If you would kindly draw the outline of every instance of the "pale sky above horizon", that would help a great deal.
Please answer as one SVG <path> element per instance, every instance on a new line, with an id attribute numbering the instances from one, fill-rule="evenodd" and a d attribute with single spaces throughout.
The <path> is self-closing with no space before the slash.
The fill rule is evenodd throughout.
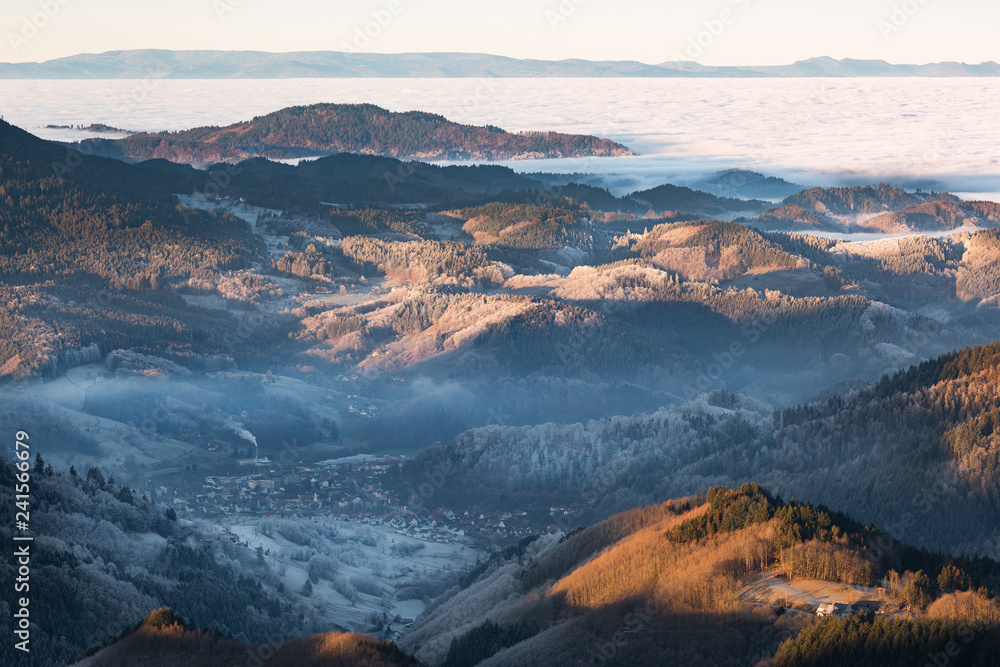
<path id="1" fill-rule="evenodd" d="M 506 0 L 503 4 L 481 0 L 143 0 L 4 0 L 0 16 L 0 62 L 42 61 L 76 54 L 140 48 L 286 51 L 352 49 L 383 53 L 416 52 L 474 52 L 537 59 L 635 60 L 650 63 L 679 59 L 714 65 L 776 65 L 816 56 L 846 57 L 918 64 L 950 60 L 974 63 L 1000 59 L 1000 42 L 993 33 L 1000 22 L 1000 4 L 994 0 L 920 0 L 711 0 L 704 2 L 665 0 Z M 366 28 L 370 37 L 358 37 Z"/>

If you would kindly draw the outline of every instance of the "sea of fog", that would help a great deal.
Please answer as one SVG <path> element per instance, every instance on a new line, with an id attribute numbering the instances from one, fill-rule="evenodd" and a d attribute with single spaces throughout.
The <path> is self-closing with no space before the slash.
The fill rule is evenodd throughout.
<path id="1" fill-rule="evenodd" d="M 989 199 L 1000 191 L 1000 134 L 994 130 L 1000 99 L 1000 79 L 553 79 L 295 79 L 273 80 L 170 80 L 153 77 L 142 80 L 0 80 L 0 111 L 7 120 L 48 139 L 81 139 L 83 132 L 47 129 L 43 126 L 101 123 L 132 130 L 172 130 L 244 120 L 291 105 L 324 102 L 370 102 L 398 112 L 416 109 L 439 113 L 459 122 L 496 125 L 509 130 L 548 130 L 604 135 L 626 144 L 642 155 L 632 158 L 524 161 L 511 164 L 521 171 L 588 172 L 612 175 L 607 182 L 619 193 L 668 181 L 682 183 L 724 168 L 745 168 L 783 176 L 805 185 L 865 183 L 880 179 L 911 187 L 939 187 Z"/>

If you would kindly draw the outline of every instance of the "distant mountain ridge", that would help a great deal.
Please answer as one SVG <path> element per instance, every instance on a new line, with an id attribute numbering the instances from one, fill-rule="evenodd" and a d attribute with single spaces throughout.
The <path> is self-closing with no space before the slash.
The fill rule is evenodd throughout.
<path id="1" fill-rule="evenodd" d="M 246 78 L 255 79 L 292 78 L 473 78 L 480 77 L 515 78 L 633 77 L 645 78 L 852 77 L 1000 77 L 1000 64 L 992 61 L 976 64 L 945 62 L 920 65 L 892 64 L 882 60 L 835 59 L 827 57 L 812 58 L 781 66 L 706 66 L 695 62 L 683 61 L 649 64 L 636 61 L 592 61 L 577 59 L 554 61 L 522 59 L 476 53 L 414 53 L 392 54 L 315 51 L 281 53 L 201 50 L 181 51 L 146 49 L 76 55 L 37 63 L 0 63 L 0 79 L 120 79 L 135 78 L 206 79 Z"/>

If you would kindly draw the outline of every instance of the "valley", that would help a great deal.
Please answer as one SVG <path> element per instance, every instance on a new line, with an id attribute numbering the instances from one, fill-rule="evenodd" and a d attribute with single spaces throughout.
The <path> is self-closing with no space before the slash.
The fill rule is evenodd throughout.
<path id="1" fill-rule="evenodd" d="M 996 453 L 1000 223 L 995 204 L 879 183 L 811 188 L 755 172 L 728 169 L 682 184 L 664 182 L 623 191 L 599 174 L 528 173 L 495 164 L 440 164 L 427 159 L 484 157 L 481 140 L 567 142 L 565 150 L 627 158 L 624 145 L 590 136 L 526 135 L 453 124 L 441 117 L 346 105 L 287 109 L 234 126 L 59 144 L 0 121 L 0 427 L 5 438 L 28 426 L 45 460 L 36 467 L 50 579 L 42 587 L 47 663 L 106 664 L 169 640 L 177 651 L 245 652 L 276 642 L 275 655 L 330 643 L 433 665 L 645 664 L 668 655 L 678 663 L 788 665 L 830 621 L 814 621 L 820 605 L 868 600 L 883 613 L 838 620 L 920 637 L 936 648 L 975 612 L 991 632 L 978 634 L 969 655 L 988 656 L 995 645 L 1000 473 Z M 329 142 L 296 165 L 270 161 L 315 143 L 314 132 L 339 129 L 330 115 L 351 115 L 353 127 L 431 123 L 434 135 L 465 132 L 458 148 L 410 148 L 393 133 L 364 145 Z M 59 605 L 60 586 L 80 598 L 103 582 L 117 591 L 114 605 Z M 54 628 L 81 613 L 94 620 L 62 638 Z M 141 620 L 160 606 L 174 610 L 164 623 Z M 12 490 L 13 466 L 4 460 L 5 492 Z M 290 117 L 310 121 L 291 133 Z"/>

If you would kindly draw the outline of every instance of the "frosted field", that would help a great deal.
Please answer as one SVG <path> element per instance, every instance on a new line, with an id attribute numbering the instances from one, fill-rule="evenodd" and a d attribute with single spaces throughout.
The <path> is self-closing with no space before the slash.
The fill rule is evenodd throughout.
<path id="1" fill-rule="evenodd" d="M 152 77 L 145 80 L 95 81 L 0 81 L 0 110 L 8 120 L 49 139 L 80 138 L 82 133 L 39 129 L 45 125 L 104 123 L 133 130 L 173 130 L 208 124 L 227 124 L 296 104 L 323 102 L 369 102 L 398 111 L 417 109 L 439 113 L 459 122 L 497 125 L 510 130 L 553 130 L 610 136 L 643 154 L 636 158 L 517 162 L 518 170 L 584 171 L 619 175 L 614 188 L 620 192 L 723 168 L 742 167 L 790 177 L 804 184 L 854 183 L 889 177 L 907 185 L 938 185 L 970 194 L 1000 192 L 1000 133 L 993 131 L 1000 106 L 1000 79 L 700 79 L 422 79 L 168 80 Z"/>
<path id="2" fill-rule="evenodd" d="M 227 519 L 225 528 L 254 550 L 259 546 L 267 552 L 265 559 L 278 581 L 290 592 L 300 592 L 313 571 L 315 585 L 311 596 L 313 611 L 318 617 L 349 630 L 363 632 L 372 630 L 371 619 L 387 617 L 390 621 L 396 616 L 412 621 L 423 611 L 426 599 L 440 593 L 461 574 L 476 565 L 477 552 L 464 544 L 432 542 L 400 534 L 385 526 L 373 526 L 336 520 L 254 519 Z M 393 623 L 393 631 L 403 631 L 403 622 Z"/>

